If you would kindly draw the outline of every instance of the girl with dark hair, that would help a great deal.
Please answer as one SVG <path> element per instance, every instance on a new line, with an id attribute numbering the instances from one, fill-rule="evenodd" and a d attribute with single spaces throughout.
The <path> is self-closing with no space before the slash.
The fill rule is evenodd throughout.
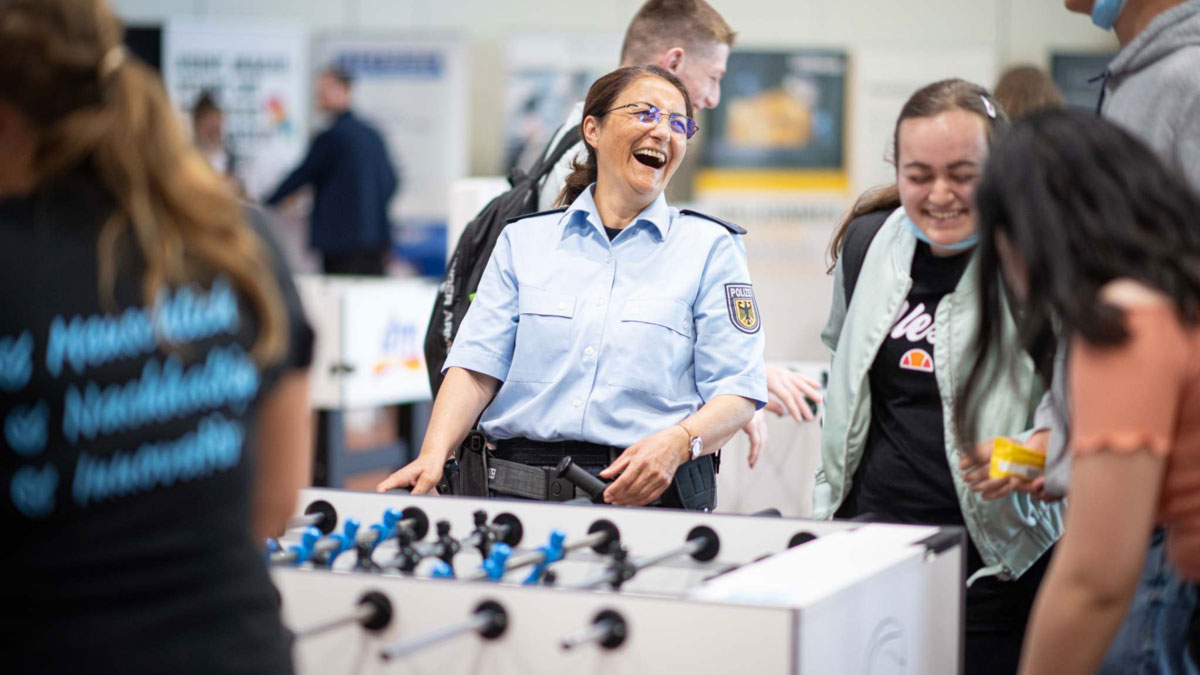
<path id="1" fill-rule="evenodd" d="M 617 479 L 603 492 L 606 503 L 710 509 L 716 504 L 713 455 L 766 401 L 761 323 L 737 226 L 703 215 L 671 208 L 662 194 L 697 130 L 688 93 L 676 77 L 655 66 L 618 69 L 594 82 L 585 101 L 582 133 L 588 153 L 567 181 L 561 201 L 571 206 L 514 220 L 502 232 L 444 367 L 446 372 L 419 457 L 381 483 L 379 490 L 410 486 L 414 493 L 430 492 L 443 476 L 443 467 L 482 414 L 481 429 L 495 444 L 485 482 L 491 494 L 538 499 L 568 499 L 575 495 L 547 475 L 565 455 L 604 478 Z"/>
<path id="2" fill-rule="evenodd" d="M 1153 525 L 1167 526 L 1168 557 L 1186 580 L 1200 580 L 1200 395 L 1200 330 L 1200 233 L 1195 224 L 1200 202 L 1179 175 L 1163 167 L 1153 152 L 1118 127 L 1091 115 L 1062 111 L 1037 113 L 1021 123 L 996 146 L 977 193 L 980 226 L 979 311 L 985 326 L 1006 314 L 999 276 L 1002 269 L 1020 306 L 1018 333 L 1028 337 L 1050 321 L 1070 344 L 1066 364 L 1072 462 L 1066 530 L 1037 601 L 1022 661 L 1023 673 L 1094 673 L 1133 598 Z M 967 435 L 984 424 L 983 414 L 971 402 L 1009 376 L 1007 370 L 990 365 L 991 356 L 1009 349 L 998 329 L 978 334 L 978 357 L 960 401 L 961 430 Z"/>
<path id="3" fill-rule="evenodd" d="M 814 509 L 815 518 L 854 517 L 880 521 L 964 526 L 968 534 L 965 673 L 1014 673 L 1027 617 L 1050 550 L 1062 526 L 1057 506 L 1039 503 L 1022 494 L 995 501 L 982 501 L 951 468 L 962 455 L 951 416 L 968 358 L 966 348 L 981 326 L 995 325 L 1012 334 L 1012 318 L 1000 314 L 990 325 L 974 309 L 976 231 L 972 194 L 993 137 L 1005 124 L 1004 112 L 985 89 L 961 80 L 944 80 L 917 91 L 902 108 L 894 136 L 897 184 L 867 193 L 840 228 L 834 240 L 835 282 L 831 316 L 821 336 L 833 353 Z M 976 404 L 986 413 L 973 443 L 1027 431 L 1041 388 L 1031 359 L 1015 347 L 993 357 L 1015 375 L 991 388 Z M 858 250 L 840 256 L 844 242 L 857 242 Z"/>
<path id="4" fill-rule="evenodd" d="M 0 306 L 0 525 L 8 538 L 0 566 L 8 580 L 0 594 L 7 620 L 0 636 L 5 669 L 12 672 L 291 673 L 290 646 L 257 541 L 282 530 L 308 473 L 307 374 L 312 339 L 281 257 L 222 180 L 188 143 L 155 73 L 124 51 L 121 25 L 100 0 L 0 0 L 0 292 L 6 299 Z"/>

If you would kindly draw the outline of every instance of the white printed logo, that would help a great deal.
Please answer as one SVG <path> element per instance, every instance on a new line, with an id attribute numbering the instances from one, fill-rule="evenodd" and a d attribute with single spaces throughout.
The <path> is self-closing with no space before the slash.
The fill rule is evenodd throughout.
<path id="1" fill-rule="evenodd" d="M 919 303 L 909 311 L 909 304 L 907 299 L 899 310 L 898 315 L 904 317 L 895 323 L 890 334 L 892 339 L 906 338 L 910 342 L 926 342 L 931 346 L 936 344 L 934 321 L 933 315 L 926 311 L 925 303 Z"/>

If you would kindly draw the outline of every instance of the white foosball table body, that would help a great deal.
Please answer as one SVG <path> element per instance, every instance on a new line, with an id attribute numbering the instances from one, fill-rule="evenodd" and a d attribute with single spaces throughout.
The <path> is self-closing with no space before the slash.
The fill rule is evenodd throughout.
<path id="1" fill-rule="evenodd" d="M 354 624 L 298 638 L 294 652 L 298 672 L 307 675 L 418 673 L 433 675 L 562 673 L 581 674 L 658 673 L 951 674 L 959 671 L 961 646 L 963 538 L 959 529 L 708 514 L 680 511 L 349 492 L 313 489 L 302 492 L 300 506 L 322 499 L 335 506 L 340 524 L 352 516 L 368 527 L 387 507 L 420 509 L 428 516 L 431 541 L 435 521 L 449 521 L 452 535 L 460 538 L 474 530 L 473 513 L 512 514 L 520 520 L 523 534 L 516 553 L 544 546 L 553 529 L 564 531 L 567 543 L 585 536 L 599 519 L 615 524 L 633 561 L 681 546 L 698 524 L 712 529 L 720 539 L 719 553 L 707 563 L 680 556 L 640 571 L 619 590 L 570 590 L 571 585 L 605 572 L 611 558 L 586 548 L 573 551 L 554 565 L 555 585 L 522 586 L 530 568 L 510 570 L 500 582 L 429 578 L 427 560 L 412 575 L 355 571 L 353 551 L 339 556 L 332 570 L 274 567 L 271 572 L 282 597 L 284 623 L 297 632 L 352 611 L 363 593 L 373 590 L 388 596 L 394 611 L 390 625 L 375 633 Z M 383 646 L 465 621 L 485 599 L 499 603 L 508 614 L 505 633 L 489 641 L 471 632 L 389 662 L 380 657 Z M 561 645 L 562 637 L 588 627 L 601 610 L 616 610 L 627 623 L 627 637 L 620 646 L 607 650 L 591 642 L 566 651 Z M 479 569 L 480 553 L 464 548 L 453 561 L 458 577 Z M 393 539 L 379 546 L 372 557 L 377 563 L 393 558 L 399 547 Z M 788 549 L 798 534 L 810 541 Z"/>

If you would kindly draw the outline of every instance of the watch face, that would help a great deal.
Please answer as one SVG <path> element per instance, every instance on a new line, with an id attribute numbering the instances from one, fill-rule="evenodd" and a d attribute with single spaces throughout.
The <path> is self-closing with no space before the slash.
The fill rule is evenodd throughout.
<path id="1" fill-rule="evenodd" d="M 691 438 L 689 447 L 692 458 L 695 459 L 699 456 L 702 450 L 702 442 L 699 436 Z"/>

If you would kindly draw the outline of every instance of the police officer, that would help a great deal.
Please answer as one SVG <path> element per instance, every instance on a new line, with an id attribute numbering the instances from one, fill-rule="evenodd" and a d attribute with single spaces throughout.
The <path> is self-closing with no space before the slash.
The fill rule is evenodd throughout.
<path id="1" fill-rule="evenodd" d="M 614 481 L 603 494 L 610 504 L 710 508 L 716 504 L 712 455 L 767 402 L 761 323 L 737 226 L 703 215 L 671 208 L 662 194 L 697 129 L 687 91 L 676 77 L 657 67 L 627 67 L 598 79 L 588 93 L 582 130 L 588 157 L 567 180 L 565 208 L 529 216 L 509 225 L 500 236 L 474 300 L 445 364 L 446 374 L 419 457 L 379 484 L 379 491 L 408 486 L 415 493 L 430 492 L 442 477 L 443 466 L 482 412 L 481 429 L 496 443 L 495 460 L 541 471 L 568 453 L 581 465 Z M 533 498 L 554 498 L 535 481 L 492 481 L 492 493 Z"/>

